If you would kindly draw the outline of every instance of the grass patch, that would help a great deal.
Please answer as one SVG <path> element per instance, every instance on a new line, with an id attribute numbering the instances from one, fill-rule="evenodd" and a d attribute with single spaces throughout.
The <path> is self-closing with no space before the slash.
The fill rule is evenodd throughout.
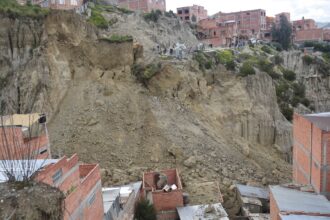
<path id="1" fill-rule="evenodd" d="M 106 41 L 110 43 L 116 43 L 131 42 L 133 41 L 133 37 L 128 35 L 112 35 L 111 37 L 107 38 L 103 38 L 99 39 L 102 40 Z"/>
<path id="2" fill-rule="evenodd" d="M 42 18 L 48 15 L 49 11 L 49 9 L 41 8 L 40 6 L 34 5 L 25 5 L 23 6 L 19 4 L 14 0 L 0 0 L 0 12 L 7 14 L 10 17 L 14 19 L 20 17 L 21 17 Z"/>
<path id="3" fill-rule="evenodd" d="M 270 47 L 266 45 L 265 45 L 261 47 L 261 50 L 268 54 L 272 54 L 272 51 Z"/>
<path id="4" fill-rule="evenodd" d="M 125 8 L 123 8 L 117 7 L 117 10 L 125 14 L 130 14 L 134 13 L 134 12 Z"/>

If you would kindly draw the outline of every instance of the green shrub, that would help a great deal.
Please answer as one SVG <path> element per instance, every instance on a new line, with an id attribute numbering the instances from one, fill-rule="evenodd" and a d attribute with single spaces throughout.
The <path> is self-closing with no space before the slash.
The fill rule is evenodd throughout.
<path id="1" fill-rule="evenodd" d="M 314 59 L 312 57 L 308 55 L 305 55 L 302 57 L 304 64 L 309 65 L 311 65 L 314 61 Z"/>
<path id="2" fill-rule="evenodd" d="M 103 38 L 99 39 L 102 40 L 106 41 L 110 43 L 116 43 L 131 42 L 133 41 L 133 37 L 128 35 L 112 35 L 111 37 L 107 38 Z"/>
<path id="3" fill-rule="evenodd" d="M 283 72 L 283 76 L 286 80 L 290 81 L 294 81 L 296 78 L 296 73 L 290 70 L 284 70 Z"/>
<path id="4" fill-rule="evenodd" d="M 138 201 L 135 208 L 135 214 L 134 219 L 139 220 L 155 220 L 157 219 L 156 215 L 156 211 L 154 207 L 149 201 L 145 199 L 142 199 Z"/>
<path id="5" fill-rule="evenodd" d="M 222 50 L 217 53 L 217 61 L 222 64 L 224 64 L 227 69 L 230 70 L 235 70 L 236 64 L 235 66 L 233 51 L 229 50 Z"/>
<path id="6" fill-rule="evenodd" d="M 159 63 L 157 64 L 151 64 L 144 66 L 140 64 L 134 64 L 132 70 L 133 75 L 135 76 L 137 80 L 145 85 L 147 85 L 147 82 L 160 71 L 161 67 L 161 64 Z"/>
<path id="7" fill-rule="evenodd" d="M 213 67 L 213 63 L 211 59 L 207 57 L 204 53 L 200 52 L 198 52 L 194 54 L 193 59 L 197 61 L 199 64 L 199 68 L 202 70 L 207 69 L 211 69 Z"/>
<path id="8" fill-rule="evenodd" d="M 255 70 L 251 64 L 252 63 L 246 62 L 245 61 L 240 69 L 240 75 L 244 77 L 250 75 L 254 75 L 256 73 Z"/>
<path id="9" fill-rule="evenodd" d="M 317 68 L 319 73 L 320 73 L 325 77 L 329 76 L 330 74 L 330 64 L 328 63 L 326 63 L 321 61 L 319 62 L 318 63 Z"/>
<path id="10" fill-rule="evenodd" d="M 157 11 L 152 10 L 150 13 L 147 13 L 143 15 L 143 16 L 146 21 L 152 21 L 156 23 L 162 14 L 163 13 L 159 10 L 155 10 Z"/>
<path id="11" fill-rule="evenodd" d="M 271 48 L 270 48 L 266 45 L 265 45 L 261 47 L 261 50 L 269 54 L 272 54 L 272 52 Z"/>
<path id="12" fill-rule="evenodd" d="M 330 52 L 324 52 L 322 55 L 323 59 L 328 63 L 330 62 Z"/>
<path id="13" fill-rule="evenodd" d="M 314 47 L 314 50 L 317 51 L 323 52 L 326 53 L 330 53 L 330 45 L 328 43 L 320 42 L 305 42 L 304 45 L 304 47 Z"/>
<path id="14" fill-rule="evenodd" d="M 103 16 L 102 14 L 103 10 L 101 7 L 101 6 L 96 5 L 95 7 L 91 8 L 91 16 L 88 20 L 88 21 L 96 26 L 96 27 L 104 29 L 108 28 L 109 24 Z"/>
<path id="15" fill-rule="evenodd" d="M 13 18 L 24 17 L 41 18 L 47 16 L 49 12 L 49 9 L 41 8 L 40 6 L 36 5 L 26 4 L 28 5 L 21 5 L 16 2 L 16 0 L 0 0 L 0 12 L 7 14 L 9 17 Z"/>
<path id="16" fill-rule="evenodd" d="M 246 53 L 240 53 L 238 56 L 239 61 L 242 62 L 251 58 L 252 56 L 250 54 Z"/>
<path id="17" fill-rule="evenodd" d="M 261 71 L 268 73 L 272 73 L 273 71 L 273 64 L 266 59 L 259 59 L 258 63 L 258 67 L 259 67 Z"/>
<path id="18" fill-rule="evenodd" d="M 274 61 L 276 65 L 279 65 L 283 63 L 284 61 L 284 60 L 281 56 L 277 55 L 274 56 Z"/>
<path id="19" fill-rule="evenodd" d="M 293 109 L 286 103 L 281 103 L 280 105 L 280 109 L 282 113 L 288 121 L 292 121 L 293 117 L 293 113 L 294 113 Z"/>
<path id="20" fill-rule="evenodd" d="M 277 42 L 272 42 L 270 45 L 275 49 L 280 52 L 283 51 L 283 48 L 281 44 Z"/>
<path id="21" fill-rule="evenodd" d="M 290 85 L 286 82 L 282 81 L 277 85 L 276 86 L 276 93 L 277 97 L 281 99 L 282 100 L 287 100 L 289 99 L 289 95 L 288 92 L 290 88 Z"/>
<path id="22" fill-rule="evenodd" d="M 208 60 L 205 64 L 205 68 L 207 69 L 211 69 L 213 65 L 213 62 L 210 60 Z"/>
<path id="23" fill-rule="evenodd" d="M 304 84 L 300 83 L 293 83 L 293 89 L 294 95 L 300 98 L 305 98 L 305 88 Z"/>
<path id="24" fill-rule="evenodd" d="M 307 107 L 311 106 L 310 105 L 310 103 L 309 99 L 305 98 L 304 97 L 301 101 L 301 103 Z"/>
<path id="25" fill-rule="evenodd" d="M 169 12 L 165 12 L 164 15 L 167 17 L 172 18 L 176 18 L 177 17 L 175 13 L 171 10 Z"/>

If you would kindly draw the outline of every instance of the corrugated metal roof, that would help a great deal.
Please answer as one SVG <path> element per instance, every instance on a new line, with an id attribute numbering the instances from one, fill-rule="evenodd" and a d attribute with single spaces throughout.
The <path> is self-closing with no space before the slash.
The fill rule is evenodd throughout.
<path id="1" fill-rule="evenodd" d="M 330 112 L 323 112 L 325 113 L 309 114 L 302 116 L 304 117 L 310 121 L 322 130 L 326 131 L 330 131 Z"/>
<path id="2" fill-rule="evenodd" d="M 294 212 L 311 213 L 330 214 L 330 203 L 324 196 L 313 193 L 303 192 L 297 190 L 286 188 L 279 186 L 270 186 L 270 189 L 279 208 L 280 212 Z"/>
<path id="3" fill-rule="evenodd" d="M 26 160 L 0 160 L 0 183 L 2 182 L 6 182 L 7 180 L 5 173 L 6 170 L 4 166 L 9 167 L 7 166 L 13 167 L 14 172 L 16 177 L 16 179 L 20 180 L 23 178 L 22 174 L 30 174 L 31 177 L 36 171 L 37 171 L 43 167 L 44 167 L 50 164 L 54 164 L 58 162 L 58 159 L 45 159 L 47 160 L 41 159 L 39 159 L 34 161 Z"/>
<path id="4" fill-rule="evenodd" d="M 320 216 L 316 216 L 300 215 L 284 215 L 280 214 L 282 220 L 330 220 L 330 217 Z"/>
<path id="5" fill-rule="evenodd" d="M 207 209 L 209 205 L 200 205 L 181 207 L 177 207 L 178 215 L 179 213 L 180 220 L 215 220 L 213 219 L 222 220 L 229 220 L 228 216 L 226 212 L 222 206 L 220 202 L 216 204 L 212 204 L 214 211 L 212 212 L 207 213 L 205 212 Z"/>
<path id="6" fill-rule="evenodd" d="M 256 198 L 269 199 L 269 190 L 264 188 L 249 186 L 244 185 L 236 184 L 236 187 L 239 192 L 241 196 L 248 197 Z"/>

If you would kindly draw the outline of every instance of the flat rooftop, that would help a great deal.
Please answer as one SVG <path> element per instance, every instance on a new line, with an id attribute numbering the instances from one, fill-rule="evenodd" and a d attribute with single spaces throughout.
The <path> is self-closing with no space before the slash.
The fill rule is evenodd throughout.
<path id="1" fill-rule="evenodd" d="M 330 203 L 324 196 L 313 193 L 303 192 L 293 189 L 286 188 L 281 186 L 270 186 L 270 189 L 278 207 L 281 212 L 306 214 L 311 213 L 325 215 L 330 215 Z"/>
<path id="2" fill-rule="evenodd" d="M 322 216 L 318 216 L 302 215 L 286 215 L 280 214 L 282 220 L 330 220 L 330 217 Z"/>
<path id="3" fill-rule="evenodd" d="M 178 215 L 179 213 L 180 220 L 191 220 L 195 219 L 202 220 L 215 220 L 213 219 L 222 220 L 229 220 L 228 216 L 226 212 L 222 206 L 220 202 L 216 204 L 204 205 L 200 205 L 181 207 L 177 207 Z"/>
<path id="4" fill-rule="evenodd" d="M 265 188 L 250 186 L 238 184 L 236 184 L 237 191 L 239 192 L 241 196 L 255 198 L 259 198 L 269 200 L 269 190 Z"/>
<path id="5" fill-rule="evenodd" d="M 33 161 L 29 160 L 0 160 L 0 183 L 8 181 L 8 180 L 5 174 L 6 170 L 6 168 L 13 168 L 15 175 L 16 179 L 19 180 L 23 179 L 23 174 L 29 174 L 29 176 L 32 176 L 35 172 L 48 165 L 57 163 L 60 160 L 56 159 L 38 159 Z"/>
<path id="6" fill-rule="evenodd" d="M 323 113 L 310 114 L 304 115 L 302 116 L 305 118 L 314 124 L 319 128 L 322 130 L 326 131 L 330 131 L 330 112 L 325 112 Z"/>

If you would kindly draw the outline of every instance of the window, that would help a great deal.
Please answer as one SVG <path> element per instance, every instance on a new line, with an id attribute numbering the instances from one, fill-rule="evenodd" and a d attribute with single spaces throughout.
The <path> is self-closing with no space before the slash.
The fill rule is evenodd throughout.
<path id="1" fill-rule="evenodd" d="M 189 10 L 186 9 L 185 12 L 185 14 L 189 14 Z"/>
<path id="2" fill-rule="evenodd" d="M 178 14 L 182 14 L 182 10 L 178 10 Z"/>
<path id="3" fill-rule="evenodd" d="M 214 36 L 216 36 L 216 31 L 214 31 Z"/>
<path id="4" fill-rule="evenodd" d="M 59 171 L 58 169 L 52 177 L 53 183 L 54 183 L 58 182 L 61 178 L 63 173 L 62 174 L 62 169 L 59 169 Z"/>
<path id="5" fill-rule="evenodd" d="M 190 18 L 191 17 L 187 16 L 186 15 L 185 20 L 190 20 Z"/>
<path id="6" fill-rule="evenodd" d="M 94 202 L 96 197 L 96 193 L 94 192 L 90 197 L 88 200 L 88 203 L 90 207 Z"/>
<path id="7" fill-rule="evenodd" d="M 249 11 L 248 13 L 247 11 L 246 15 L 250 15 Z"/>

